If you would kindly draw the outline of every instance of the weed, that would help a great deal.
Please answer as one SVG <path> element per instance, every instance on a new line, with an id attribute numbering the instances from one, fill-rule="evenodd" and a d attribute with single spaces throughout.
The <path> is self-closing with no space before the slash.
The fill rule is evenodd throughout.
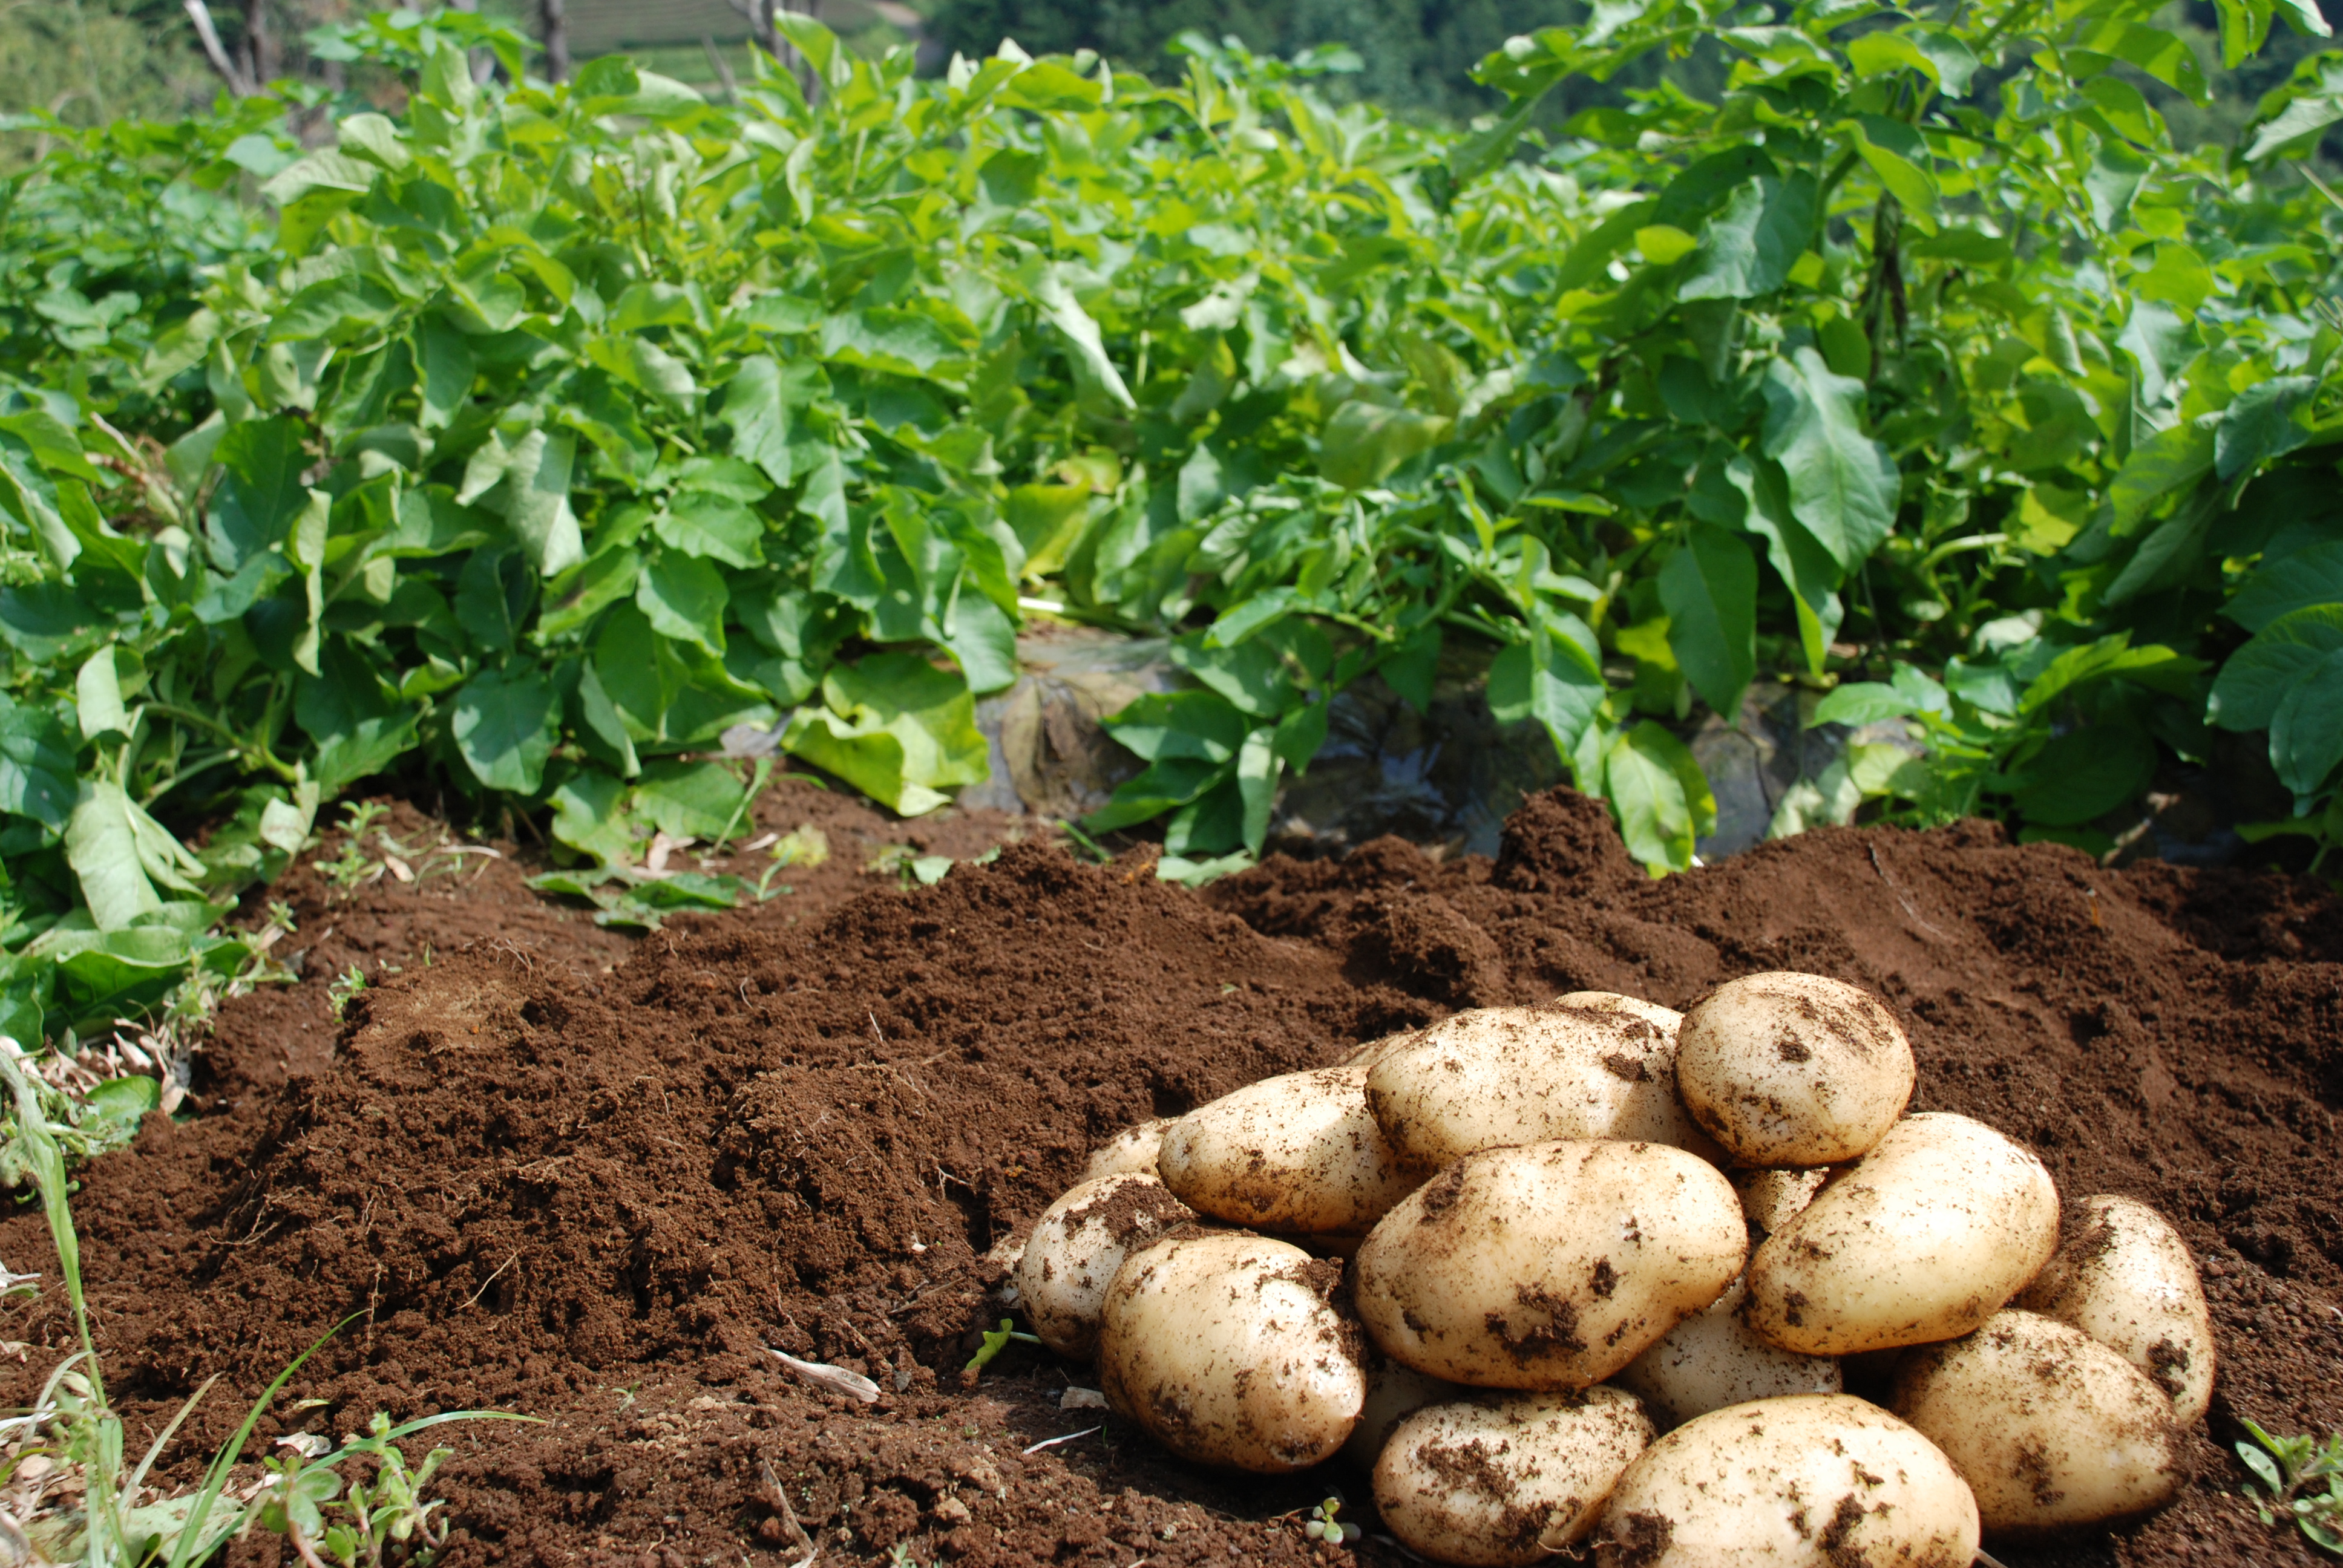
<path id="1" fill-rule="evenodd" d="M 367 988 L 367 982 L 359 968 L 354 964 L 329 984 L 327 991 L 328 1002 L 335 1019 L 341 1019 L 349 1001 Z"/>
<path id="2" fill-rule="evenodd" d="M 340 854 L 332 861 L 317 861 L 317 868 L 339 891 L 347 894 L 360 883 L 384 869 L 381 864 L 364 854 L 363 842 L 380 819 L 387 814 L 388 808 L 377 801 L 347 802 L 345 807 L 344 840 Z"/>
<path id="3" fill-rule="evenodd" d="M 2259 1447 L 2242 1442 L 2234 1444 L 2237 1454 L 2268 1491 L 2258 1490 L 2249 1483 L 2246 1490 L 2264 1524 L 2272 1525 L 2291 1518 L 2308 1540 L 2328 1551 L 2343 1555 L 2343 1434 L 2332 1434 L 2323 1442 L 2307 1434 L 2283 1437 L 2271 1435 L 2249 1419 L 2239 1418 Z"/>
<path id="4" fill-rule="evenodd" d="M 1037 1344 L 1042 1343 L 1037 1335 L 1015 1331 L 1012 1319 L 1002 1318 L 997 1330 L 983 1332 L 981 1345 L 964 1369 L 968 1372 L 979 1372 L 994 1359 L 1013 1341 Z"/>
<path id="5" fill-rule="evenodd" d="M 1339 1522 L 1336 1516 L 1345 1501 L 1337 1492 L 1324 1499 L 1304 1524 L 1303 1533 L 1307 1538 L 1333 1544 L 1353 1543 L 1363 1538 L 1363 1528 L 1354 1523 Z"/>

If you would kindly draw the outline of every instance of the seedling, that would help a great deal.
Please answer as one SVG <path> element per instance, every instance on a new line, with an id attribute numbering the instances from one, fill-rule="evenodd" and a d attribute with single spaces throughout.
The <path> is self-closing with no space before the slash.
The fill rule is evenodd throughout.
<path id="1" fill-rule="evenodd" d="M 349 1001 L 367 988 L 367 981 L 362 972 L 356 965 L 352 966 L 329 984 L 327 991 L 328 1002 L 333 1015 L 337 1019 L 341 1018 Z"/>
<path id="2" fill-rule="evenodd" d="M 1335 1545 L 1353 1543 L 1363 1538 L 1363 1528 L 1354 1523 L 1340 1522 L 1336 1516 L 1343 1504 L 1343 1500 L 1338 1493 L 1323 1500 L 1304 1524 L 1303 1533 L 1308 1539 Z"/>
<path id="3" fill-rule="evenodd" d="M 2235 1450 L 2266 1491 L 2248 1483 L 2245 1489 L 2264 1525 L 2274 1525 L 2291 1518 L 2308 1540 L 2327 1551 L 2343 1556 L 2343 1433 L 2330 1434 L 2323 1443 L 2310 1435 L 2273 1436 L 2249 1419 L 2239 1418 L 2259 1447 L 2238 1442 Z"/>
<path id="4" fill-rule="evenodd" d="M 379 819 L 387 814 L 388 808 L 377 801 L 351 802 L 345 806 L 344 839 L 341 852 L 334 860 L 317 862 L 317 869 L 344 894 L 382 869 L 380 863 L 367 857 L 363 850 L 363 841 Z"/>
<path id="5" fill-rule="evenodd" d="M 963 1370 L 970 1372 L 980 1372 L 1013 1341 L 1037 1344 L 1041 1342 L 1038 1336 L 1014 1330 L 1012 1318 L 1002 1318 L 997 1330 L 983 1332 L 981 1346 Z"/>

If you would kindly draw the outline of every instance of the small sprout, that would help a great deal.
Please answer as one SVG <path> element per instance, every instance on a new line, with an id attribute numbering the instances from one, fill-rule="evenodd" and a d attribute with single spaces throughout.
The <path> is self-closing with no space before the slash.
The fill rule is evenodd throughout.
<path id="1" fill-rule="evenodd" d="M 1014 1331 L 1013 1319 L 1002 1318 L 998 1330 L 986 1332 L 982 1334 L 982 1345 L 963 1370 L 976 1372 L 988 1364 L 1012 1341 L 1039 1344 L 1042 1342 L 1033 1334 Z"/>
<path id="2" fill-rule="evenodd" d="M 2260 1447 L 2241 1442 L 2234 1445 L 2240 1458 L 2268 1491 L 2247 1484 L 2246 1490 L 2265 1526 L 2291 1519 L 2308 1541 L 2328 1551 L 2343 1555 L 2343 1434 L 2331 1434 L 2323 1444 L 2308 1434 L 2287 1437 L 2273 1436 L 2249 1419 L 2239 1418 Z"/>
<path id="3" fill-rule="evenodd" d="M 796 866 L 817 867 L 826 862 L 831 851 L 825 831 L 810 823 L 801 823 L 799 827 L 773 842 L 770 854 L 777 869 Z"/>
<path id="4" fill-rule="evenodd" d="M 361 970 L 354 964 L 328 985 L 327 997 L 332 1014 L 338 1020 L 342 1017 L 349 1001 L 367 988 L 367 980 Z"/>
<path id="5" fill-rule="evenodd" d="M 1339 1521 L 1336 1516 L 1343 1505 L 1343 1500 L 1338 1492 L 1323 1500 L 1303 1525 L 1305 1538 L 1330 1545 L 1341 1545 L 1353 1543 L 1363 1538 L 1363 1528 L 1355 1523 Z"/>

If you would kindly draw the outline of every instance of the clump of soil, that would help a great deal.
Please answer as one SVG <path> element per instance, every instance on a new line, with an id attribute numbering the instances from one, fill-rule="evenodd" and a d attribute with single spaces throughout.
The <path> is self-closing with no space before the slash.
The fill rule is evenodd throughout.
<path id="1" fill-rule="evenodd" d="M 842 901 L 676 921 L 612 964 L 594 927 L 450 910 L 428 966 L 404 958 L 348 1005 L 329 1052 L 287 1053 L 291 1013 L 320 1005 L 316 987 L 235 1004 L 220 1022 L 209 1113 L 182 1125 L 153 1121 L 134 1151 L 95 1165 L 76 1202 L 103 1353 L 135 1431 L 215 1372 L 256 1390 L 327 1326 L 357 1313 L 291 1391 L 324 1402 L 263 1429 L 344 1432 L 372 1414 L 492 1406 L 548 1417 L 546 1427 L 457 1427 L 445 1475 L 455 1563 L 797 1563 L 800 1526 L 832 1557 L 1131 1566 L 1399 1557 L 1371 1537 L 1353 1553 L 1310 1545 L 1298 1515 L 1338 1485 L 1371 1522 L 1363 1479 L 1335 1468 L 1277 1481 L 1200 1473 L 1065 1392 L 1091 1375 L 1018 1344 L 965 1380 L 976 1332 L 1003 1316 L 990 1249 L 1071 1181 L 1094 1141 L 1269 1074 L 1330 1062 L 1354 1042 L 1464 1008 L 1607 988 L 1681 1007 L 1720 980 L 1764 968 L 1807 969 L 1873 987 L 1899 1010 L 1921 1063 L 1916 1107 L 1976 1114 L 2040 1151 L 2070 1200 L 2106 1191 L 2151 1201 L 2177 1223 L 2205 1269 L 2223 1364 L 2209 1432 L 2193 1441 L 2198 1481 L 2172 1511 L 2123 1536 L 2001 1550 L 2007 1563 L 2309 1562 L 2307 1550 L 2255 1523 L 2225 1449 L 2242 1413 L 2282 1431 L 2343 1425 L 2343 1229 L 2331 1109 L 2343 1082 L 2343 915 L 2311 886 L 2229 871 L 2104 870 L 2070 849 L 2012 846 L 1995 829 L 1822 831 L 1654 884 L 1626 859 L 1598 804 L 1556 790 L 1516 814 L 1498 860 L 1436 861 L 1387 839 L 1337 862 L 1276 861 L 1197 896 L 1159 884 L 1140 855 L 1097 868 L 1031 842 L 920 890 L 884 883 Z M 15 1376 L 20 1402 L 62 1352 L 65 1323 L 55 1299 L 13 1308 L 0 1332 L 35 1347 Z M 881 1390 L 871 1406 L 796 1380 L 767 1347 L 867 1373 Z M 33 1214 L 0 1226 L 0 1255 L 20 1269 L 47 1247 Z M 189 1465 L 235 1419 L 225 1398 L 173 1452 Z"/>

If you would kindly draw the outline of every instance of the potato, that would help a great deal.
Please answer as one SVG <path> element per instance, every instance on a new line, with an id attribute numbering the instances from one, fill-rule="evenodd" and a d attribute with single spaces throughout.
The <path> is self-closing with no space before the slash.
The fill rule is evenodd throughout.
<path id="1" fill-rule="evenodd" d="M 1677 1086 L 1691 1116 L 1744 1166 L 1811 1167 L 1851 1161 L 1866 1151 L 1901 1116 L 1915 1085 L 1916 1069 L 1910 1047 L 1891 1011 L 1867 991 L 1824 977 L 1779 970 L 1749 976 L 1725 984 L 1691 1007 L 1678 1033 Z"/>
<path id="2" fill-rule="evenodd" d="M 1672 1037 L 1646 1020 L 1628 1013 L 1568 1009 L 1493 1008 L 1457 1014 L 1422 1031 L 1412 1043 L 1385 1056 L 1367 1073 L 1366 1094 L 1374 1116 L 1402 1160 L 1424 1176 L 1477 1150 L 1565 1139 L 1638 1141 L 1667 1144 L 1723 1160 L 1715 1147 L 1686 1116 L 1675 1095 Z"/>
<path id="3" fill-rule="evenodd" d="M 1061 1196 L 1037 1221 L 1014 1270 L 1019 1297 L 1035 1333 L 1050 1350 L 1063 1355 L 1087 1358 L 1095 1347 L 1100 1318 L 1107 1291 L 1128 1252 L 1196 1216 L 1152 1175 L 1125 1172 L 1082 1182 Z"/>
<path id="4" fill-rule="evenodd" d="M 1343 1059 L 1340 1065 L 1346 1067 L 1371 1067 L 1385 1056 L 1413 1041 L 1419 1031 L 1409 1030 L 1387 1034 L 1357 1047 Z"/>
<path id="5" fill-rule="evenodd" d="M 1728 1182 L 1712 1166 L 1682 1150 L 1639 1142 L 1556 1141 L 1467 1156 L 1402 1202 L 1376 1226 L 1356 1256 L 1355 1292 L 1362 1321 L 1385 1354 L 1432 1375 L 1477 1386 L 1546 1390 L 1583 1387 L 1604 1381 L 1692 1312 L 1709 1303 L 1739 1271 L 1746 1251 L 1745 1229 Z"/>
<path id="6" fill-rule="evenodd" d="M 2185 1425 L 2201 1418 L 2208 1407 L 2216 1364 L 2209 1314 L 2197 1271 L 2187 1246 L 2172 1226 L 2152 1208 L 2125 1197 L 2100 1194 L 2083 1200 L 2080 1224 L 2014 1304 L 2070 1324 L 2124 1355 L 2171 1397 L 2177 1421 Z"/>
<path id="7" fill-rule="evenodd" d="M 1121 1131 L 1091 1154 L 1081 1179 L 1085 1182 L 1115 1174 L 1131 1171 L 1157 1177 L 1158 1154 L 1164 1131 L 1172 1125 L 1172 1119 L 1157 1119 Z"/>
<path id="8" fill-rule="evenodd" d="M 1368 1376 L 1368 1389 L 1359 1422 L 1344 1445 L 1342 1455 L 1363 1469 L 1372 1471 L 1387 1440 L 1402 1421 L 1428 1405 L 1452 1402 L 1470 1396 L 1470 1389 L 1418 1372 L 1383 1354 L 1368 1342 L 1363 1358 Z"/>
<path id="9" fill-rule="evenodd" d="M 1316 1261 L 1286 1241 L 1234 1233 L 1187 1231 L 1166 1238 L 1128 1258 L 1108 1291 L 1099 1341 L 1100 1387 L 1113 1409 L 1140 1424 L 1173 1452 L 1191 1461 L 1266 1473 L 1292 1472 L 1320 1462 L 1340 1450 L 1360 1417 L 1367 1388 L 1357 1330 L 1327 1304 L 1342 1265 Z"/>
<path id="10" fill-rule="evenodd" d="M 2010 1299 L 2045 1263 L 2056 1245 L 2059 1201 L 2048 1172 L 2033 1154 L 1989 1127 L 1961 1115 L 1935 1112 L 1908 1117 L 1758 1248 L 1749 1266 L 1746 1322 L 1759 1336 L 1785 1349 L 1815 1355 L 1842 1355 L 1955 1338 L 1974 1329 Z"/>
<path id="11" fill-rule="evenodd" d="M 1596 1562 L 1604 1568 L 1842 1568 L 1855 1564 L 1898 1564 L 1902 1568 L 1969 1568 L 1979 1543 L 1979 1520 L 1969 1489 L 1942 1453 L 1915 1429 L 1873 1404 L 1844 1394 L 1810 1394 L 1730 1406 L 1697 1418 L 1659 1439 L 1620 1477 L 1605 1507 L 1596 1541 Z"/>
<path id="12" fill-rule="evenodd" d="M 1676 1011 L 1649 1001 L 1618 993 L 1596 990 L 1583 990 L 1566 993 L 1554 999 L 1549 1005 L 1558 1008 L 1610 1012 L 1643 1018 L 1670 1035 L 1676 1034 L 1684 1016 Z"/>
<path id="13" fill-rule="evenodd" d="M 1729 1174 L 1746 1219 L 1760 1238 L 1782 1227 L 1809 1204 L 1830 1173 L 1824 1169 L 1787 1170 L 1735 1171 Z"/>
<path id="14" fill-rule="evenodd" d="M 1524 1568 L 1577 1543 L 1593 1529 L 1612 1484 L 1654 1437 L 1653 1427 L 1634 1396 L 1615 1389 L 1598 1387 L 1574 1392 L 1484 1396 L 1420 1409 L 1399 1424 L 1374 1467 L 1373 1490 L 1384 1523 L 1404 1545 L 1436 1561 L 1473 1568 Z"/>
<path id="15" fill-rule="evenodd" d="M 1894 1410 L 1941 1448 L 1972 1489 L 1986 1532 L 2025 1533 L 2104 1523 L 2153 1511 L 2171 1500 L 2181 1485 L 2180 1434 L 2170 1401 L 2152 1381 L 2121 1354 L 2067 1324 L 2026 1311 L 2003 1311 L 1964 1339 L 1908 1352 L 1898 1370 Z"/>
<path id="16" fill-rule="evenodd" d="M 1369 1111 L 1363 1090 L 1368 1070 L 1335 1067 L 1262 1080 L 1196 1109 L 1166 1130 L 1158 1163 L 1161 1178 L 1176 1195 L 1202 1212 L 1250 1228 L 1334 1238 L 1362 1235 L 1418 1182 L 1403 1170 Z"/>
<path id="17" fill-rule="evenodd" d="M 1725 1406 L 1786 1395 L 1842 1392 L 1842 1376 L 1836 1361 L 1785 1352 L 1757 1338 L 1741 1319 L 1745 1286 L 1735 1280 L 1715 1302 L 1684 1320 L 1614 1376 L 1612 1382 L 1637 1394 L 1663 1431 Z"/>

